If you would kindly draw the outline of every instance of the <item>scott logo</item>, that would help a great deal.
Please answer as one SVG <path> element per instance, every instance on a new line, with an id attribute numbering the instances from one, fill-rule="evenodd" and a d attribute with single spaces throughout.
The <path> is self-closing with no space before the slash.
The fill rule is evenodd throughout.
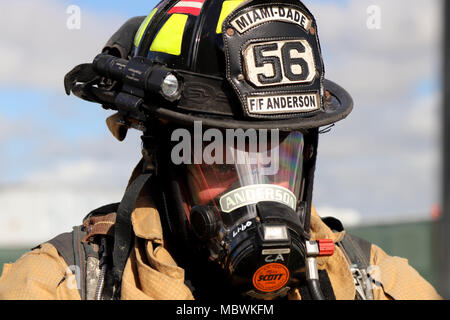
<path id="1" fill-rule="evenodd" d="M 281 289 L 288 283 L 290 275 L 289 271 L 286 266 L 278 263 L 272 263 L 264 266 L 257 270 L 253 277 L 253 284 L 256 289 L 263 292 L 274 292 Z"/>
<path id="2" fill-rule="evenodd" d="M 283 276 L 283 274 L 275 274 L 271 275 L 261 275 L 258 280 L 259 281 L 277 281 L 282 280 Z"/>

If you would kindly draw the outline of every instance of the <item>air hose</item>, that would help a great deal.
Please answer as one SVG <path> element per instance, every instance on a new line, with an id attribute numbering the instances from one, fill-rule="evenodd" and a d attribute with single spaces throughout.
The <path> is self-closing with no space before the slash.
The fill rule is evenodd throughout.
<path id="1" fill-rule="evenodd" d="M 320 286 L 318 270 L 317 263 L 317 257 L 320 252 L 319 246 L 317 242 L 311 242 L 307 241 L 306 244 L 307 251 L 306 266 L 306 279 L 310 294 L 313 300 L 326 300 Z"/>

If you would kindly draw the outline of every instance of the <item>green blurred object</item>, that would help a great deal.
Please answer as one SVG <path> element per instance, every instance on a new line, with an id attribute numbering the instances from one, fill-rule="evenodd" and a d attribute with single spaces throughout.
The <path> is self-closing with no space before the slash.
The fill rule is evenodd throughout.
<path id="1" fill-rule="evenodd" d="M 402 223 L 381 225 L 363 226 L 348 228 L 346 232 L 367 240 L 382 248 L 387 254 L 404 258 L 409 260 L 409 264 L 414 268 L 428 281 L 435 287 L 438 283 L 436 272 L 437 264 L 437 259 L 434 244 L 436 240 L 436 222 L 432 221 Z"/>
<path id="2" fill-rule="evenodd" d="M 21 256 L 30 251 L 30 248 L 18 248 L 4 249 L 0 248 L 0 275 L 3 271 L 3 265 L 8 263 L 12 263 L 19 259 Z"/>

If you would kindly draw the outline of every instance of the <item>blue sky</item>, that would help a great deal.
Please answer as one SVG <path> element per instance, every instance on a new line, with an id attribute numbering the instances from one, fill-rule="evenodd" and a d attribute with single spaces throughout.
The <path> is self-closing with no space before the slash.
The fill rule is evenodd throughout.
<path id="1" fill-rule="evenodd" d="M 75 1 L 60 1 L 67 5 L 77 5 L 84 8 L 94 11 L 100 11 L 113 12 L 118 13 L 125 16 L 129 16 L 144 15 L 150 12 L 151 10 L 159 1 L 153 0 L 148 0 L 118 1 L 98 0 L 94 1 L 84 0 L 79 0 Z M 335 4 L 344 7 L 348 5 L 348 0 L 307 0 L 303 2 L 307 5 L 310 5 L 313 1 L 326 4 L 328 3 Z"/>
<path id="2" fill-rule="evenodd" d="M 67 5 L 77 5 L 84 8 L 95 11 L 105 11 L 118 12 L 128 16 L 141 15 L 145 12 L 150 12 L 151 10 L 159 1 L 153 0 L 148 0 L 118 1 L 98 0 L 94 1 L 84 0 L 79 0 L 75 1 L 60 1 Z M 339 5 L 344 7 L 348 5 L 348 0 L 308 0 L 303 2 L 308 5 L 313 1 L 324 3 L 330 3 L 334 4 L 338 3 Z"/>
<path id="3" fill-rule="evenodd" d="M 98 0 L 94 1 L 84 0 L 79 0 L 75 1 L 60 1 L 67 5 L 77 5 L 83 8 L 93 11 L 98 11 L 114 12 L 122 15 L 126 17 L 130 17 L 138 15 L 145 15 L 149 13 L 152 9 L 159 1 L 153 0 L 148 0 L 118 1 Z"/>

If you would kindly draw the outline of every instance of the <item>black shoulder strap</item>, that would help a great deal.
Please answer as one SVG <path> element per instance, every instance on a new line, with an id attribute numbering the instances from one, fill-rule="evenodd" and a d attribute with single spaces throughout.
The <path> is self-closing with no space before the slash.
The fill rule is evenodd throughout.
<path id="1" fill-rule="evenodd" d="M 86 233 L 82 230 L 82 226 L 73 227 L 72 233 L 64 233 L 47 242 L 55 247 L 58 252 L 63 258 L 69 268 L 75 275 L 78 289 L 82 300 L 85 300 L 86 294 L 85 280 L 86 270 L 86 257 L 85 248 L 82 240 Z"/>
<path id="2" fill-rule="evenodd" d="M 126 263 L 129 257 L 134 240 L 131 215 L 135 207 L 139 195 L 147 182 L 152 177 L 153 172 L 140 174 L 131 184 L 126 191 L 122 201 L 119 206 L 117 212 L 116 223 L 114 229 L 114 246 L 112 258 L 113 258 L 113 283 L 108 282 L 106 286 L 113 286 L 114 295 L 114 299 L 120 299 L 120 286 L 122 281 L 122 277 Z"/>
<path id="3" fill-rule="evenodd" d="M 370 265 L 371 249 L 372 245 L 369 241 L 365 240 L 353 235 L 346 233 L 340 244 L 343 248 L 349 259 L 351 263 L 356 265 L 360 268 L 367 269 Z M 338 219 L 331 217 L 323 218 L 322 217 L 322 221 L 334 232 L 341 232 L 345 231 L 343 224 Z"/>
<path id="4" fill-rule="evenodd" d="M 367 269 L 370 265 L 370 261 L 372 244 L 368 241 L 360 238 L 353 235 L 345 234 L 345 235 L 341 242 L 343 248 L 345 252 L 349 258 L 352 264 L 356 265 L 360 268 Z"/>
<path id="5" fill-rule="evenodd" d="M 86 300 L 86 285 L 85 281 L 86 277 L 86 261 L 87 261 L 85 249 L 82 240 L 86 234 L 83 230 L 82 226 L 78 226 L 73 228 L 73 250 L 76 268 L 76 274 L 78 289 L 80 294 L 81 300 Z"/>
<path id="6" fill-rule="evenodd" d="M 63 258 L 69 267 L 75 265 L 74 251 L 73 242 L 72 240 L 73 236 L 72 232 L 70 233 L 64 233 L 58 236 L 47 242 L 51 244 L 56 248 L 58 252 Z"/>
<path id="7" fill-rule="evenodd" d="M 338 244 L 341 248 L 349 261 L 351 271 L 354 278 L 356 290 L 356 295 L 355 299 L 373 300 L 373 295 L 371 281 L 368 275 L 368 270 L 370 266 L 371 251 L 372 245 L 369 241 L 363 239 L 356 236 L 345 233 L 344 237 Z M 344 227 L 340 221 L 334 218 L 324 218 L 323 221 L 335 232 L 340 232 L 344 231 Z"/>
<path id="8" fill-rule="evenodd" d="M 372 243 L 355 236 L 346 234 L 339 244 L 350 261 L 350 267 L 355 283 L 356 294 L 355 299 L 358 300 L 374 300 L 373 291 L 372 280 L 369 275 L 370 260 Z"/>
<path id="9" fill-rule="evenodd" d="M 73 227 L 73 231 L 69 233 L 65 233 L 61 234 L 47 242 L 55 247 L 58 252 L 62 257 L 70 269 L 75 275 L 78 289 L 82 300 L 85 300 L 87 292 L 86 287 L 86 264 L 88 256 L 93 255 L 93 249 L 91 246 L 81 243 L 86 234 L 82 226 Z M 94 216 L 105 215 L 113 212 L 117 212 L 120 203 L 114 203 L 98 208 L 87 215 L 84 221 Z"/>
<path id="10" fill-rule="evenodd" d="M 120 298 L 120 286 L 124 269 L 129 256 L 134 239 L 132 227 L 131 216 L 136 204 L 139 194 L 153 174 L 152 172 L 140 175 L 133 181 L 127 190 L 121 203 L 111 204 L 92 211 L 85 219 L 96 215 L 107 214 L 116 211 L 117 215 L 115 228 L 113 259 L 113 277 L 108 277 L 105 289 L 109 296 L 114 296 L 115 300 Z M 87 252 L 85 246 L 82 241 L 86 234 L 82 226 L 74 227 L 73 233 L 64 233 L 47 242 L 54 246 L 66 262 L 70 269 L 76 274 L 77 284 L 82 301 L 86 299 L 86 270 Z"/>

